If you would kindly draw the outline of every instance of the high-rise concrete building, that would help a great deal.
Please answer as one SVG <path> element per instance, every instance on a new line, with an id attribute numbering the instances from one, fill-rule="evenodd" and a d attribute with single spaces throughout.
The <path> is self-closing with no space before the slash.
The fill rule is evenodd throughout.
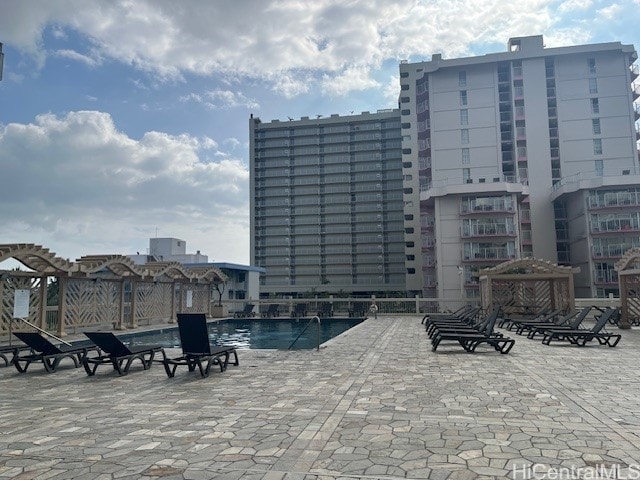
<path id="1" fill-rule="evenodd" d="M 311 292 L 370 294 L 389 292 L 406 292 L 405 239 L 400 114 L 398 110 L 380 110 L 375 113 L 364 112 L 358 115 L 321 118 L 264 122 L 252 116 L 250 120 L 251 264 L 264 268 L 267 272 L 261 279 L 261 294 L 298 295 Z"/>
<path id="2" fill-rule="evenodd" d="M 640 91 L 631 85 L 639 73 L 633 63 L 637 57 L 633 47 L 618 42 L 545 49 L 542 36 L 509 39 L 507 52 L 450 60 L 434 54 L 430 62 L 400 64 L 400 100 L 403 156 L 405 220 L 408 289 L 420 285 L 426 295 L 446 298 L 478 295 L 476 271 L 513 258 L 531 256 L 582 268 L 575 285 L 579 296 L 603 295 L 618 290 L 613 264 L 627 248 L 638 246 L 640 227 L 640 184 L 635 122 L 639 114 L 633 103 Z"/>
<path id="3" fill-rule="evenodd" d="M 575 279 L 576 295 L 587 297 L 617 293 L 617 277 L 612 265 L 628 248 L 640 246 L 640 170 L 638 161 L 636 121 L 640 114 L 633 101 L 640 96 L 640 87 L 633 84 L 638 75 L 635 47 L 617 42 L 545 49 L 542 36 L 510 38 L 506 52 L 468 58 L 444 59 L 436 53 L 429 62 L 400 64 L 399 110 L 351 116 L 264 123 L 251 118 L 251 263 L 266 269 L 262 293 L 300 293 L 315 290 L 369 293 L 398 290 L 442 299 L 479 296 L 477 271 L 513 258 L 532 257 L 581 268 Z"/>

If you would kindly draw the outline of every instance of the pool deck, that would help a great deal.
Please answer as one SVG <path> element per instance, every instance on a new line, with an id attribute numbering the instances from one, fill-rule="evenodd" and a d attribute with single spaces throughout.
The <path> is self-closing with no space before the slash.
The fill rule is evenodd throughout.
<path id="1" fill-rule="evenodd" d="M 45 374 L 41 364 L 34 364 L 27 374 L 18 374 L 14 368 L 0 368 L 0 478 L 31 479 L 251 479 L 270 480 L 435 478 L 440 479 L 505 478 L 542 478 L 543 469 L 564 467 L 586 477 L 596 468 L 618 469 L 622 479 L 640 473 L 640 329 L 622 331 L 623 339 L 615 349 L 595 344 L 582 348 L 561 344 L 549 346 L 512 334 L 518 341 L 508 356 L 483 346 L 473 355 L 453 345 L 432 352 L 419 317 L 382 317 L 368 320 L 329 342 L 319 351 L 240 350 L 240 365 L 202 379 L 182 369 L 170 380 L 159 364 L 147 371 L 134 367 L 127 377 L 119 377 L 108 367 L 101 367 L 95 377 L 88 377 L 83 369 L 63 368 L 53 374 Z"/>

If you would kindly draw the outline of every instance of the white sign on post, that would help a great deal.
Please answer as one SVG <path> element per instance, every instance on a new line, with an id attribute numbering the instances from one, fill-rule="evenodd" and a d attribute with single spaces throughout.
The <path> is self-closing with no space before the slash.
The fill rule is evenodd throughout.
<path id="1" fill-rule="evenodd" d="M 16 289 L 14 293 L 14 303 L 13 318 L 25 319 L 29 317 L 29 309 L 30 289 Z"/>
<path id="2" fill-rule="evenodd" d="M 192 308 L 193 306 L 193 291 L 189 290 L 187 290 L 186 295 L 186 307 L 188 308 Z"/>

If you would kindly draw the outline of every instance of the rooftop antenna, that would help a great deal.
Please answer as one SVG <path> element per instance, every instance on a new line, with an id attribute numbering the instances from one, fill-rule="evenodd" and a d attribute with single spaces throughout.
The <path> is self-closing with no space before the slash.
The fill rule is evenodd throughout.
<path id="1" fill-rule="evenodd" d="M 290 121 L 293 121 L 293 118 L 292 117 L 288 117 L 289 122 Z"/>
<path id="2" fill-rule="evenodd" d="M 324 115 L 319 114 L 316 115 L 317 118 L 320 118 Z"/>

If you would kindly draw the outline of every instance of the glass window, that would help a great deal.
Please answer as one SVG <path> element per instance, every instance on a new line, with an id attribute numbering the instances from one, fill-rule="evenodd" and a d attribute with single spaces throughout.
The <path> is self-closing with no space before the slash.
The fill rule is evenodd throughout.
<path id="1" fill-rule="evenodd" d="M 462 106 L 466 106 L 468 101 L 467 96 L 467 92 L 466 90 L 462 90 L 459 92 L 460 96 L 460 105 Z"/>
<path id="2" fill-rule="evenodd" d="M 589 74 L 595 74 L 596 72 L 596 62 L 595 58 L 589 58 L 587 62 L 588 64 L 588 70 Z"/>
<path id="3" fill-rule="evenodd" d="M 470 168 L 463 168 L 463 181 L 466 183 L 470 183 L 471 177 L 470 172 Z"/>
<path id="4" fill-rule="evenodd" d="M 467 129 L 462 129 L 461 132 L 461 143 L 464 144 L 468 144 L 469 142 L 469 130 Z"/>
<path id="5" fill-rule="evenodd" d="M 599 103 L 598 98 L 592 98 L 591 100 L 590 98 L 591 106 L 591 110 L 593 114 L 597 114 L 600 112 L 599 107 Z"/>
<path id="6" fill-rule="evenodd" d="M 460 112 L 460 124 L 463 125 L 468 125 L 468 110 L 466 109 L 461 109 Z"/>
<path id="7" fill-rule="evenodd" d="M 594 155 L 600 155 L 603 153 L 602 148 L 602 140 L 600 139 L 593 139 L 593 149 Z"/>
<path id="8" fill-rule="evenodd" d="M 597 94 L 598 92 L 597 83 L 597 79 L 595 78 L 589 78 L 589 93 L 592 94 Z"/>
<path id="9" fill-rule="evenodd" d="M 467 165 L 470 164 L 470 149 L 468 148 L 463 148 L 462 151 L 462 163 L 463 165 Z"/>
<path id="10" fill-rule="evenodd" d="M 464 87 L 467 85 L 467 80 L 466 71 L 460 71 L 459 74 L 459 86 Z"/>
<path id="11" fill-rule="evenodd" d="M 595 135 L 599 135 L 601 134 L 601 130 L 600 119 L 598 118 L 594 119 L 592 119 L 592 124 L 593 134 Z"/>
<path id="12" fill-rule="evenodd" d="M 603 175 L 603 160 L 599 159 L 597 160 L 595 160 L 595 167 L 596 175 L 602 177 Z"/>

